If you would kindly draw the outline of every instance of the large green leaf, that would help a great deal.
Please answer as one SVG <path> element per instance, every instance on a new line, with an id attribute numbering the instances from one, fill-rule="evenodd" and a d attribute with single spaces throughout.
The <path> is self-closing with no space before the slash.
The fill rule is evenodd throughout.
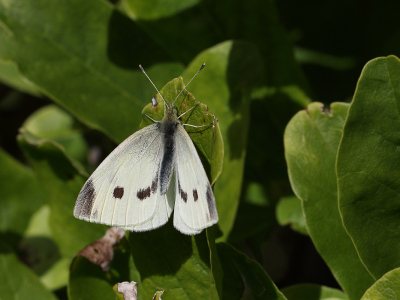
<path id="1" fill-rule="evenodd" d="M 156 291 L 163 290 L 165 291 L 162 298 L 166 300 L 171 299 L 179 300 L 184 299 L 218 299 L 218 288 L 211 265 L 211 260 L 214 264 L 213 256 L 210 253 L 209 243 L 214 242 L 208 240 L 212 237 L 207 237 L 207 231 L 214 230 L 214 228 L 208 229 L 197 235 L 193 236 L 185 235 L 176 230 L 173 226 L 171 218 L 167 224 L 155 230 L 144 232 L 133 232 L 129 234 L 129 240 L 135 267 L 139 271 L 141 278 L 141 295 L 142 299 L 151 299 Z"/>
<path id="2" fill-rule="evenodd" d="M 343 128 L 349 105 L 344 103 L 332 103 L 330 112 L 323 110 L 323 103 L 313 103 L 308 106 L 307 110 L 299 112 L 289 123 L 286 129 L 284 138 L 285 142 L 285 151 L 292 187 L 295 193 L 301 200 L 308 231 L 317 249 L 328 265 L 337 280 L 350 299 L 359 299 L 365 291 L 374 281 L 361 262 L 352 241 L 344 229 L 338 208 L 336 174 L 335 170 L 336 156 Z"/>
<path id="3" fill-rule="evenodd" d="M 29 268 L 19 261 L 15 254 L 10 249 L 7 244 L 6 245 L 3 240 L 0 243 L 0 299 L 32 299 L 33 296 L 35 299 L 52 300 L 58 299 L 42 285 L 37 277 Z"/>
<path id="4" fill-rule="evenodd" d="M 10 61 L 17 65 L 22 75 L 29 80 L 45 94 L 71 112 L 83 122 L 106 133 L 117 141 L 121 141 L 138 128 L 140 113 L 145 103 L 149 102 L 155 91 L 138 67 L 141 62 L 154 82 L 159 85 L 176 76 L 183 70 L 181 64 L 173 63 L 167 54 L 146 35 L 136 24 L 105 1 L 90 0 L 82 2 L 77 0 L 67 1 L 7 1 L 0 2 L 0 59 Z"/>
<path id="5" fill-rule="evenodd" d="M 0 210 L 1 214 L 0 221 L 0 231 L 7 231 L 21 236 L 27 227 L 31 215 L 45 203 L 47 197 L 40 188 L 39 184 L 32 171 L 17 161 L 4 151 L 5 150 L 0 149 L 0 187 L 1 193 Z"/>
<path id="6" fill-rule="evenodd" d="M 400 267 L 390 271 L 383 276 L 372 285 L 363 296 L 360 300 L 392 300 L 400 298 Z"/>
<path id="7" fill-rule="evenodd" d="M 254 47 L 248 43 L 228 41 L 206 50 L 196 57 L 185 71 L 183 78 L 191 78 L 203 63 L 206 63 L 206 67 L 190 85 L 190 90 L 197 99 L 207 105 L 218 120 L 224 143 L 224 151 L 223 170 L 214 188 L 219 217 L 219 225 L 224 234 L 224 239 L 226 239 L 233 225 L 241 191 L 249 121 L 249 114 L 250 92 L 252 88 L 262 74 L 262 68 L 259 55 Z"/>
<path id="8" fill-rule="evenodd" d="M 245 255 L 226 243 L 217 243 L 217 248 L 224 274 L 223 283 L 222 300 L 241 299 L 257 299 L 280 300 L 286 300 L 285 296 L 281 293 L 261 266 L 255 261 L 250 259 Z"/>
<path id="9" fill-rule="evenodd" d="M 342 291 L 324 286 L 321 286 L 313 284 L 299 284 L 282 289 L 282 293 L 285 295 L 288 300 L 347 300 L 347 297 Z"/>
<path id="10" fill-rule="evenodd" d="M 34 95 L 40 95 L 40 92 L 34 85 L 21 75 L 17 67 L 14 63 L 8 61 L 4 61 L 0 60 L 0 81 L 20 91 Z"/>
<path id="11" fill-rule="evenodd" d="M 88 244 L 99 238 L 104 234 L 106 226 L 98 224 L 91 224 L 87 222 L 76 219 L 73 215 L 73 210 L 77 196 L 85 181 L 86 177 L 78 163 L 68 157 L 63 148 L 55 142 L 48 140 L 34 140 L 26 132 L 22 132 L 18 137 L 19 144 L 33 167 L 44 190 L 46 195 L 49 199 L 51 208 L 50 225 L 52 231 L 52 235 L 58 246 L 61 253 L 65 256 L 71 258 L 75 256 L 77 252 L 83 248 Z"/>
<path id="12" fill-rule="evenodd" d="M 400 155 L 399 151 L 400 139 L 400 119 L 399 115 L 400 95 L 400 60 L 396 57 L 390 56 L 386 58 L 378 58 L 371 61 L 365 66 L 358 83 L 356 91 L 345 125 L 338 155 L 337 167 L 340 209 L 345 227 L 352 239 L 361 259 L 368 270 L 375 278 L 379 278 L 392 269 L 400 266 L 400 254 L 397 250 L 400 246 L 400 225 L 399 221 L 400 199 Z"/>

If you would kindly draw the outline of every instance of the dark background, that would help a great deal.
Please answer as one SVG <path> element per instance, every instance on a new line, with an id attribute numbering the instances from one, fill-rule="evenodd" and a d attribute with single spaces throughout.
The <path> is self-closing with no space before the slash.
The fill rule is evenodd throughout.
<path id="1" fill-rule="evenodd" d="M 400 2 L 387 0 L 317 1 L 280 0 L 276 2 L 281 21 L 286 29 L 294 46 L 294 56 L 301 65 L 313 93 L 313 100 L 329 104 L 336 101 L 351 101 L 362 68 L 370 60 L 379 56 L 395 55 L 400 57 L 400 29 L 399 22 Z M 247 238 L 240 242 L 234 242 L 235 246 L 262 264 L 279 288 L 302 282 L 315 283 L 335 287 L 339 287 L 328 268 L 317 252 L 310 238 L 294 231 L 288 227 L 281 227 L 274 223 L 265 234 Z M 18 147 L 15 139 L 19 127 L 30 114 L 42 106 L 52 102 L 48 99 L 35 97 L 17 92 L 4 85 L 0 85 L 0 146 L 19 160 L 24 161 L 24 157 Z M 91 144 L 90 134 L 88 139 Z"/>

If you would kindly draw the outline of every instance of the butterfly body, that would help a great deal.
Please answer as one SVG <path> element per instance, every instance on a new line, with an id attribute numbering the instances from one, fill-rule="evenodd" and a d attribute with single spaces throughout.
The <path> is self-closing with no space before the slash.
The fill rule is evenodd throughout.
<path id="1" fill-rule="evenodd" d="M 162 120 L 159 124 L 161 134 L 162 142 L 164 146 L 164 155 L 161 163 L 160 186 L 160 192 L 162 195 L 166 194 L 168 188 L 171 180 L 174 163 L 175 147 L 175 137 L 177 130 L 178 126 L 182 126 L 180 122 L 177 118 L 173 110 L 169 108 L 165 112 L 165 114 Z"/>
<path id="2" fill-rule="evenodd" d="M 131 135 L 123 142 L 103 161 L 86 182 L 78 196 L 74 211 L 74 216 L 87 221 L 106 224 L 134 231 L 144 231 L 157 228 L 165 224 L 174 209 L 174 226 L 184 234 L 196 234 L 219 221 L 215 203 L 215 199 L 208 179 L 193 143 L 178 117 L 175 110 L 171 107 L 165 109 L 163 118 Z"/>

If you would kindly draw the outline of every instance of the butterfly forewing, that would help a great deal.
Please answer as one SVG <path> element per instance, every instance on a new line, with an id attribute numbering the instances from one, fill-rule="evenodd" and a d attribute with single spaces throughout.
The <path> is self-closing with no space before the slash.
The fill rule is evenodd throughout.
<path id="1" fill-rule="evenodd" d="M 122 227 L 136 226 L 150 221 L 158 211 L 156 209 L 161 198 L 158 194 L 159 185 L 158 180 L 160 163 L 163 155 L 163 150 L 161 142 L 161 136 L 158 123 L 146 127 L 130 136 L 122 143 L 107 157 L 86 182 L 79 195 L 74 210 L 74 217 L 93 222 Z"/>
<path id="2" fill-rule="evenodd" d="M 179 125 L 176 133 L 175 142 L 175 174 L 176 180 L 175 187 L 176 191 L 174 219 L 174 224 L 176 228 L 182 232 L 189 231 L 194 232 L 189 234 L 194 234 L 201 230 L 218 222 L 218 217 L 213 193 L 205 171 L 192 141 L 182 125 Z M 177 220 L 175 223 L 175 217 Z"/>

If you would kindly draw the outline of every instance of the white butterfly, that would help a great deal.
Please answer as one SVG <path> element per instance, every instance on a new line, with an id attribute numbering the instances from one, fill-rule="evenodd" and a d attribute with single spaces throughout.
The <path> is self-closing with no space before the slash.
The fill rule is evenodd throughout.
<path id="1" fill-rule="evenodd" d="M 173 107 L 176 100 L 179 96 L 169 105 L 157 90 L 164 101 L 164 116 L 160 122 L 147 117 L 156 122 L 136 132 L 120 144 L 100 165 L 93 173 L 87 181 L 80 192 L 74 208 L 74 216 L 79 219 L 114 226 L 133 231 L 145 231 L 157 228 L 165 224 L 174 209 L 174 227 L 183 233 L 191 235 L 200 233 L 204 229 L 218 222 L 218 216 L 214 196 L 205 171 L 192 141 L 183 126 L 202 127 L 182 123 L 178 120 L 195 106 L 178 117 Z M 192 79 L 201 71 L 205 64 L 201 68 Z M 148 77 L 141 66 L 143 73 Z"/>

